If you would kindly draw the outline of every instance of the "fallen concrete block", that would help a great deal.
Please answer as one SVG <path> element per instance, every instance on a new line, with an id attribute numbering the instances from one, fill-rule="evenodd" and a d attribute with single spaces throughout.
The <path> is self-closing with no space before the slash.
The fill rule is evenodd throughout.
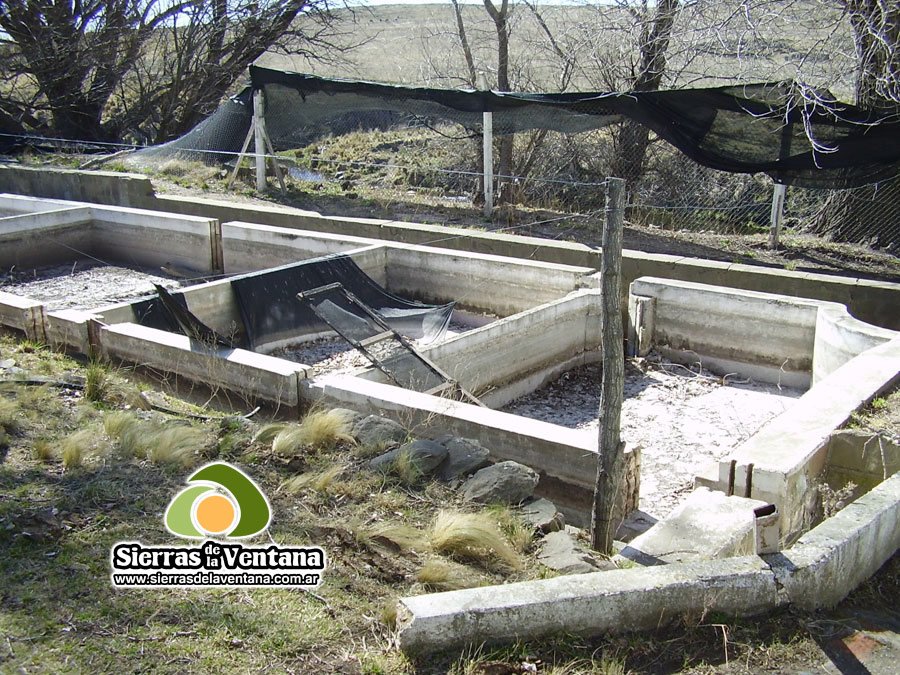
<path id="1" fill-rule="evenodd" d="M 756 553 L 756 517 L 754 510 L 766 506 L 765 502 L 733 496 L 699 487 L 674 509 L 670 515 L 633 540 L 620 551 L 620 556 L 642 565 L 654 565 L 722 558 Z"/>

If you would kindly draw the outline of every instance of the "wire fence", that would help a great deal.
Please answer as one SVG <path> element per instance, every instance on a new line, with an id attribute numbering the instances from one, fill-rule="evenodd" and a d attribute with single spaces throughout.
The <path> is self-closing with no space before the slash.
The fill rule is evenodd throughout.
<path id="1" fill-rule="evenodd" d="M 616 128 L 595 133 L 574 135 L 541 134 L 540 143 L 535 143 L 535 134 L 517 134 L 513 150 L 512 174 L 494 174 L 494 193 L 500 196 L 497 210 L 501 219 L 514 206 L 526 209 L 544 209 L 575 217 L 591 215 L 603 208 L 605 176 L 621 175 L 621 167 L 636 169 L 637 177 L 629 181 L 626 220 L 629 225 L 674 232 L 701 232 L 730 235 L 758 235 L 768 233 L 772 225 L 775 182 L 767 176 L 728 173 L 704 167 L 664 143 L 652 140 L 638 161 L 618 146 Z M 290 153 L 289 175 L 305 188 L 368 197 L 376 195 L 424 214 L 431 205 L 467 209 L 477 216 L 483 205 L 483 172 L 479 165 L 480 137 L 461 138 L 444 131 L 440 133 L 419 127 L 405 130 L 362 133 L 334 137 Z M 788 187 L 781 213 L 784 234 L 811 234 L 900 253 L 900 190 L 897 179 L 858 188 L 835 190 Z M 526 165 L 528 173 L 515 173 L 516 166 Z M 499 140 L 495 139 L 494 158 L 500 154 Z"/>
<path id="2" fill-rule="evenodd" d="M 705 167 L 649 135 L 646 146 L 623 147 L 619 124 L 593 132 L 569 135 L 552 132 L 529 132 L 494 139 L 496 205 L 490 227 L 509 231 L 534 229 L 542 236 L 567 236 L 573 224 L 596 225 L 605 200 L 604 178 L 629 172 L 626 225 L 668 232 L 695 232 L 728 235 L 762 235 L 771 231 L 774 182 L 765 175 L 730 174 Z M 371 216 L 417 219 L 421 221 L 483 226 L 483 191 L 482 137 L 454 125 L 439 127 L 418 123 L 407 126 L 332 135 L 304 147 L 281 151 L 274 157 L 283 167 L 294 196 L 304 196 L 311 205 L 333 198 L 357 214 L 381 206 Z M 782 214 L 784 234 L 811 234 L 826 239 L 856 243 L 900 255 L 900 179 L 844 190 L 787 189 Z M 150 165 L 144 156 L 139 166 L 178 181 L 192 172 L 178 152 L 154 154 Z M 59 151 L 85 152 L 85 143 L 35 137 L 34 142 Z M 191 156 L 204 152 L 219 159 L 225 155 L 233 167 L 240 153 L 191 150 Z M 511 143 L 505 173 L 501 172 L 504 142 Z M 129 147 L 110 144 L 108 152 Z M 251 171 L 246 172 L 247 190 L 252 183 Z"/>

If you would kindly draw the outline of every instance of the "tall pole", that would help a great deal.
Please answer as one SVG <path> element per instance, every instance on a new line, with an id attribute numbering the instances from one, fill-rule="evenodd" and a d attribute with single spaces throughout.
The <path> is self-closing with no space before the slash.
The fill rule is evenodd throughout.
<path id="1" fill-rule="evenodd" d="M 483 113 L 483 160 L 484 172 L 483 176 L 484 210 L 484 215 L 488 218 L 491 216 L 493 208 L 493 127 L 492 112 L 487 111 Z M 479 73 L 479 86 L 482 91 L 488 91 L 487 82 L 483 71 Z"/>
<path id="2" fill-rule="evenodd" d="M 624 382 L 624 340 L 621 310 L 621 273 L 622 245 L 625 199 L 625 180 L 618 178 L 607 178 L 605 219 L 602 240 L 601 277 L 602 307 L 601 315 L 602 327 L 601 333 L 603 362 L 599 418 L 600 424 L 598 444 L 599 456 L 594 494 L 591 525 L 591 538 L 593 548 L 607 555 L 611 554 L 614 535 L 624 517 L 625 485 L 625 468 L 624 445 L 620 438 L 620 429 Z"/>
<path id="3" fill-rule="evenodd" d="M 263 94 L 261 89 L 254 90 L 253 101 L 253 116 L 255 151 L 256 185 L 256 190 L 263 193 L 266 189 L 266 154 L 264 130 L 264 115 Z"/>
<path id="4" fill-rule="evenodd" d="M 786 194 L 787 185 L 775 183 L 774 188 L 770 216 L 770 231 L 768 245 L 770 249 L 774 249 L 778 248 L 783 218 L 783 210 Z"/>

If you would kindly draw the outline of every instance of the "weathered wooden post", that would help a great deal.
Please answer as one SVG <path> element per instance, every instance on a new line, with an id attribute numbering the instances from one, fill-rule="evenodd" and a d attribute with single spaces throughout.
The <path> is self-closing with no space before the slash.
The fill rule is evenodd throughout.
<path id="1" fill-rule="evenodd" d="M 483 114 L 483 164 L 484 168 L 483 179 L 483 191 L 485 200 L 483 209 L 485 218 L 490 218 L 493 210 L 493 121 L 492 112 L 486 111 Z M 488 87 L 486 77 L 483 71 L 479 73 L 479 86 L 482 91 L 490 91 Z"/>
<path id="2" fill-rule="evenodd" d="M 779 245 L 783 218 L 783 210 L 785 201 L 787 186 L 782 184 L 774 184 L 773 196 L 770 214 L 770 230 L 768 244 L 769 249 L 777 249 Z"/>
<path id="3" fill-rule="evenodd" d="M 266 151 L 264 139 L 264 128 L 263 124 L 264 114 L 264 110 L 263 93 L 261 89 L 256 89 L 253 95 L 253 119 L 255 142 L 255 161 L 256 189 L 260 192 L 264 192 L 267 186 L 266 179 Z"/>
<path id="4" fill-rule="evenodd" d="M 623 227 L 625 202 L 625 180 L 618 178 L 607 178 L 605 219 L 602 238 L 601 279 L 602 300 L 601 331 L 603 362 L 600 410 L 599 455 L 591 522 L 591 538 L 593 548 L 605 554 L 611 554 L 615 532 L 624 517 L 625 485 L 624 480 L 625 468 L 624 445 L 620 439 L 620 423 L 624 382 L 624 341 L 621 311 L 621 270 Z"/>

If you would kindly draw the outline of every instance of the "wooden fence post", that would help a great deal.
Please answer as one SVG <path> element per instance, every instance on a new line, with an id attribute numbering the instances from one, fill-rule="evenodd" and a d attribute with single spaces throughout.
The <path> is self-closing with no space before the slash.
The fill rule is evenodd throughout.
<path id="1" fill-rule="evenodd" d="M 601 279 L 602 301 L 602 347 L 603 361 L 600 410 L 599 455 L 591 521 L 591 539 L 593 548 L 607 555 L 611 554 L 614 535 L 624 516 L 625 467 L 624 446 L 620 439 L 620 427 L 624 380 L 624 341 L 621 311 L 621 273 L 622 245 L 625 199 L 625 180 L 618 178 L 607 178 L 605 219 L 602 238 Z"/>

